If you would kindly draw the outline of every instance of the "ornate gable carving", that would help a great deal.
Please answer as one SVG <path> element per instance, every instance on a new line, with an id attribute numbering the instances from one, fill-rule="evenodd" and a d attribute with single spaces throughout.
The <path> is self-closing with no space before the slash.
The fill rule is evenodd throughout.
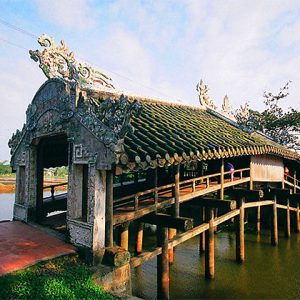
<path id="1" fill-rule="evenodd" d="M 70 51 L 63 40 L 60 45 L 56 44 L 53 38 L 43 33 L 38 39 L 38 43 L 45 48 L 41 51 L 37 50 L 29 50 L 30 56 L 34 61 L 39 62 L 39 66 L 48 79 L 55 78 L 60 78 L 68 82 L 76 82 L 80 87 L 84 88 L 103 89 L 103 88 L 114 89 L 111 78 L 101 72 L 94 69 L 90 66 L 88 64 L 77 62 L 75 58 L 74 53 Z"/>
<path id="2" fill-rule="evenodd" d="M 208 94 L 209 89 L 207 85 L 204 84 L 202 80 L 199 80 L 201 81 L 197 84 L 196 89 L 198 91 L 199 95 L 199 101 L 201 106 L 205 108 L 207 107 L 211 109 L 216 110 L 217 106 L 215 105 L 213 101 Z"/>

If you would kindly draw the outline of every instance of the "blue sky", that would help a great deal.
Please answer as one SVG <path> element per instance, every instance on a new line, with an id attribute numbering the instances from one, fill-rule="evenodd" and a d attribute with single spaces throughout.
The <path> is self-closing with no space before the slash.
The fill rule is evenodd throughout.
<path id="1" fill-rule="evenodd" d="M 236 1 L 174 0 L 141 1 L 133 0 L 99 1 L 68 0 L 35 0 L 31 1 L 17 0 L 0 0 L 0 87 L 1 94 L 0 127 L 0 160 L 9 159 L 8 139 L 17 128 L 21 128 L 25 120 L 25 111 L 38 88 L 46 79 L 36 63 L 29 58 L 28 49 L 41 49 L 36 40 L 43 32 L 49 34 L 58 42 L 63 39 L 79 60 L 85 60 L 112 77 L 116 87 L 126 92 L 170 100 L 176 100 L 197 105 L 198 99 L 195 87 L 201 77 L 210 89 L 210 96 L 220 109 L 225 93 L 229 96 L 233 109 L 247 101 L 255 109 L 262 109 L 262 95 L 265 90 L 276 93 L 287 81 L 291 79 L 290 95 L 282 106 L 300 108 L 299 96 L 300 92 L 300 1 L 294 1 L 234 0 Z M 1 20 L 23 29 L 26 33 L 15 30 L 4 24 Z"/>

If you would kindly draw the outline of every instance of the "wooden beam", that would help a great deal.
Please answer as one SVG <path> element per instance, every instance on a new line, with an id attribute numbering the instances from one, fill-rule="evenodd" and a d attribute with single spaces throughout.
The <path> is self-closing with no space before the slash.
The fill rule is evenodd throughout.
<path id="1" fill-rule="evenodd" d="M 238 214 L 235 220 L 236 222 L 236 258 L 237 262 L 244 262 L 245 258 L 244 236 L 244 216 L 245 212 L 244 207 L 245 198 L 241 196 L 241 198 L 237 200 L 237 203 L 239 211 L 239 216 Z"/>
<path id="2" fill-rule="evenodd" d="M 203 254 L 205 251 L 205 234 L 204 232 L 199 235 L 199 254 Z M 205 221 L 205 209 L 204 207 L 200 207 L 200 223 L 204 223 Z"/>
<path id="3" fill-rule="evenodd" d="M 254 186 L 253 181 L 253 164 L 250 160 L 250 176 L 249 189 L 252 190 L 253 190 L 253 184 Z"/>
<path id="4" fill-rule="evenodd" d="M 299 234 L 300 230 L 300 212 L 299 203 L 297 203 L 296 219 L 296 232 L 298 232 Z"/>
<path id="5" fill-rule="evenodd" d="M 209 224 L 205 223 L 204 223 L 186 232 L 181 233 L 176 235 L 173 239 L 169 241 L 169 248 L 172 247 L 174 247 L 192 238 L 209 229 Z"/>
<path id="6" fill-rule="evenodd" d="M 236 210 L 233 210 L 221 216 L 214 219 L 214 224 L 215 226 L 220 224 L 238 215 L 239 213 L 239 209 L 234 209 Z"/>
<path id="7" fill-rule="evenodd" d="M 215 264 L 214 243 L 214 215 L 213 208 L 210 207 L 206 207 L 205 213 L 205 217 L 206 221 L 209 225 L 209 228 L 205 233 L 205 277 L 208 279 L 213 279 L 215 275 Z"/>
<path id="8" fill-rule="evenodd" d="M 237 198 L 244 197 L 245 197 L 245 201 L 248 200 L 257 200 L 261 199 L 264 195 L 264 194 L 263 190 L 251 190 L 238 188 L 234 188 L 228 191 L 228 193 L 229 195 Z"/>
<path id="9" fill-rule="evenodd" d="M 261 218 L 261 206 L 257 206 L 257 221 L 256 225 L 257 233 L 260 233 L 261 223 L 260 224 Z"/>
<path id="10" fill-rule="evenodd" d="M 223 200 L 224 198 L 224 158 L 222 158 L 221 161 L 221 167 L 220 174 L 221 172 L 220 179 L 221 188 L 220 191 L 220 199 Z"/>
<path id="11" fill-rule="evenodd" d="M 193 219 L 181 217 L 177 217 L 175 218 L 169 215 L 159 213 L 157 214 L 151 214 L 147 215 L 142 218 L 141 219 L 142 222 L 151 224 L 165 226 L 163 227 L 170 228 L 174 228 L 183 231 L 187 231 L 193 228 Z"/>
<path id="12" fill-rule="evenodd" d="M 113 172 L 112 170 L 108 170 L 106 176 L 106 203 L 105 224 L 105 246 L 108 247 L 113 247 Z"/>
<path id="13" fill-rule="evenodd" d="M 160 225 L 157 228 L 157 246 L 162 248 L 162 252 L 157 257 L 157 299 L 169 299 L 169 271 L 168 248 L 168 228 L 167 228 Z"/>
<path id="14" fill-rule="evenodd" d="M 130 262 L 130 266 L 133 268 L 135 268 L 141 265 L 145 262 L 156 257 L 157 256 L 162 253 L 162 248 L 160 247 L 158 247 L 154 249 L 155 250 L 140 253 L 139 255 L 132 258 L 131 258 Z"/>
<path id="15" fill-rule="evenodd" d="M 169 258 L 169 263 L 172 264 L 174 263 L 174 250 L 175 249 L 171 248 L 168 250 Z M 175 237 L 173 236 L 176 236 L 176 229 L 172 228 L 169 228 L 168 231 L 168 238 L 169 240 Z"/>
<path id="16" fill-rule="evenodd" d="M 191 206 L 194 207 L 208 207 L 213 208 L 228 209 L 232 210 L 236 208 L 236 201 L 232 200 L 227 200 L 215 199 L 198 197 L 191 201 Z"/>
<path id="17" fill-rule="evenodd" d="M 263 206 L 269 205 L 273 205 L 273 200 L 261 200 L 263 201 L 249 202 L 244 204 L 244 208 L 249 208 Z"/>

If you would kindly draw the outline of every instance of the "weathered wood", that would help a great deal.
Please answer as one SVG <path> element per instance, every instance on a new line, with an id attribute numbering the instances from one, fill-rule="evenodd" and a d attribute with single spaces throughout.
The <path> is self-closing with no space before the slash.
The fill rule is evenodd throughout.
<path id="1" fill-rule="evenodd" d="M 157 247 L 152 251 L 143 252 L 139 254 L 139 255 L 132 258 L 131 258 L 130 262 L 130 266 L 133 268 L 135 268 L 141 265 L 145 262 L 156 257 L 157 256 L 162 253 L 162 249 L 161 247 Z"/>
<path id="2" fill-rule="evenodd" d="M 157 256 L 157 299 L 169 299 L 169 271 L 168 248 L 168 228 L 167 228 L 160 225 L 157 228 L 157 247 L 161 247 L 162 251 L 160 255 Z"/>
<path id="3" fill-rule="evenodd" d="M 264 196 L 264 194 L 263 190 L 252 190 L 237 188 L 235 188 L 228 191 L 228 194 L 235 198 L 245 197 L 245 201 L 248 200 L 253 201 L 258 200 Z"/>
<path id="4" fill-rule="evenodd" d="M 209 228 L 205 233 L 205 277 L 208 279 L 213 279 L 215 275 L 215 263 L 214 258 L 215 260 L 214 247 L 214 216 L 213 209 L 209 207 L 206 207 L 205 213 L 205 217 L 206 221 L 209 225 Z"/>
<path id="5" fill-rule="evenodd" d="M 245 213 L 244 206 L 245 198 L 243 197 L 239 199 L 238 198 L 237 203 L 239 211 L 239 215 L 237 215 L 236 220 L 236 258 L 237 262 L 244 262 L 245 258 L 244 236 L 244 217 Z"/>
<path id="6" fill-rule="evenodd" d="M 250 176 L 249 189 L 252 190 L 253 190 L 253 180 L 254 182 L 253 173 L 253 165 L 251 160 L 250 162 Z"/>
<path id="7" fill-rule="evenodd" d="M 296 221 L 296 232 L 298 232 L 299 234 L 300 230 L 300 214 L 299 203 L 297 203 L 297 207 L 296 210 L 297 208 L 296 215 L 296 219 L 295 217 Z"/>
<path id="8" fill-rule="evenodd" d="M 141 220 L 142 222 L 156 225 L 160 225 L 169 228 L 174 228 L 183 231 L 187 231 L 193 228 L 193 219 L 181 217 L 177 217 L 175 218 L 169 215 L 159 213 L 157 214 L 151 214 L 144 216 Z"/>
<path id="9" fill-rule="evenodd" d="M 113 171 L 109 170 L 106 175 L 106 203 L 105 224 L 105 246 L 108 247 L 113 247 Z"/>
<path id="10" fill-rule="evenodd" d="M 195 199 L 191 201 L 191 206 L 196 208 L 197 207 L 208 207 L 213 208 L 228 209 L 232 210 L 236 208 L 236 201 L 232 200 L 228 200 L 214 199 L 208 198 L 196 197 Z"/>
<path id="11" fill-rule="evenodd" d="M 143 238 L 144 224 L 142 222 L 138 222 L 137 227 L 136 240 L 136 244 L 135 253 L 138 254 L 142 253 Z"/>
<path id="12" fill-rule="evenodd" d="M 261 200 L 263 201 L 249 202 L 244 204 L 244 208 L 249 208 L 263 206 L 269 205 L 273 205 L 273 200 Z"/>
<path id="13" fill-rule="evenodd" d="M 172 264 L 173 264 L 174 260 L 174 250 L 173 248 L 169 248 L 168 252 L 169 256 L 169 263 Z M 169 240 L 175 237 L 173 236 L 176 236 L 176 229 L 172 228 L 169 228 L 168 231 L 168 238 Z"/>
<path id="14" fill-rule="evenodd" d="M 290 206 L 289 199 L 287 199 L 287 206 L 286 215 L 285 230 L 285 236 L 286 238 L 290 238 L 291 234 L 290 227 Z"/>
<path id="15" fill-rule="evenodd" d="M 220 190 L 220 199 L 223 200 L 224 198 L 224 158 L 222 158 L 221 161 L 220 180 L 221 187 Z"/>
<path id="16" fill-rule="evenodd" d="M 129 234 L 129 222 L 125 222 L 127 223 L 123 223 L 120 227 L 120 247 L 124 249 L 124 250 L 128 250 Z"/>
<path id="17" fill-rule="evenodd" d="M 186 232 L 180 233 L 176 235 L 173 239 L 169 241 L 169 248 L 172 247 L 174 247 L 204 232 L 209 229 L 209 224 L 205 223 L 204 223 Z"/>
<path id="18" fill-rule="evenodd" d="M 205 251 L 205 234 L 204 232 L 199 235 L 199 254 L 203 254 Z M 200 209 L 200 222 L 203 223 L 205 222 L 205 209 L 206 208 L 202 207 Z"/>
<path id="19" fill-rule="evenodd" d="M 239 209 L 234 209 L 236 210 L 233 210 L 219 217 L 214 219 L 214 224 L 215 226 L 220 224 L 238 215 L 239 213 Z"/>
<path id="20" fill-rule="evenodd" d="M 180 213 L 180 165 L 178 164 L 179 165 L 174 165 L 174 184 L 175 182 L 174 191 L 174 196 L 175 200 L 174 209 L 174 215 L 175 217 L 179 217 Z"/>
<path id="21" fill-rule="evenodd" d="M 103 263 L 107 265 L 112 266 L 119 267 L 124 265 L 130 262 L 130 253 L 122 248 L 120 247 L 107 247 L 106 249 L 105 247 L 105 251 L 103 259 Z"/>
<path id="22" fill-rule="evenodd" d="M 275 246 L 279 245 L 278 244 L 278 230 L 277 213 L 277 208 L 276 204 L 277 200 L 277 196 L 275 194 L 273 205 L 271 211 L 271 244 Z"/>

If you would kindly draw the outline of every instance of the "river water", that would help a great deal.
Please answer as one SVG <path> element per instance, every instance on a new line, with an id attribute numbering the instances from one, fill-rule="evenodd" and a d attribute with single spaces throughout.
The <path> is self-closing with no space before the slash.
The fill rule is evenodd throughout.
<path id="1" fill-rule="evenodd" d="M 246 233 L 245 240 L 246 260 L 244 264 L 239 264 L 235 262 L 235 235 L 231 232 L 220 232 L 216 234 L 215 257 L 215 279 L 210 281 L 204 279 L 204 255 L 199 257 L 198 250 L 198 239 L 197 237 L 182 244 L 176 248 L 176 255 L 174 264 L 170 267 L 170 299 L 217 299 L 300 299 L 300 234 L 292 234 L 290 241 L 283 237 L 282 231 L 280 231 L 279 247 L 270 246 L 270 235 L 268 230 L 263 230 L 259 235 L 252 233 Z M 156 258 L 145 263 L 138 269 L 132 270 L 133 286 L 134 295 L 147 299 L 154 299 L 156 296 Z"/>
<path id="2" fill-rule="evenodd" d="M 283 231 L 279 229 L 279 247 L 271 247 L 269 230 L 262 230 L 261 234 L 249 233 L 245 234 L 245 242 L 246 260 L 244 264 L 235 263 L 235 235 L 231 232 L 218 232 L 215 236 L 215 280 L 209 281 L 204 279 L 204 255 L 198 256 L 198 237 L 192 239 L 176 247 L 175 261 L 170 270 L 170 299 L 177 299 L 300 299 L 300 234 L 292 233 L 290 241 L 283 237 Z M 140 268 L 132 270 L 132 282 L 134 295 L 147 299 L 156 299 L 156 258 L 144 263 Z M 0 220 L 12 220 L 14 194 L 0 194 Z M 146 242 L 153 244 L 155 238 L 153 233 Z"/>

